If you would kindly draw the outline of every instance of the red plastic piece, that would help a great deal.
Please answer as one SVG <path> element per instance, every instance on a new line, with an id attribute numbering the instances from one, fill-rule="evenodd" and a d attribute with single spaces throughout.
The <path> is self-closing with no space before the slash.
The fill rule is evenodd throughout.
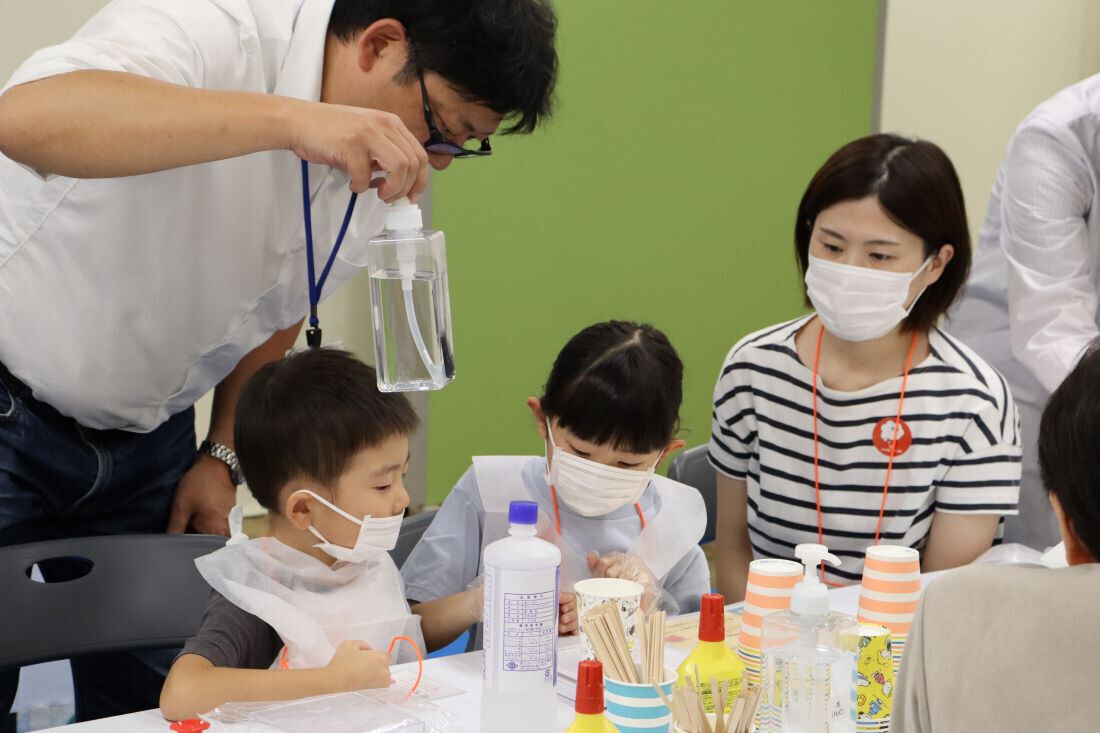
<path id="1" fill-rule="evenodd" d="M 576 714 L 602 714 L 605 708 L 604 701 L 604 692 L 603 671 L 601 662 L 592 660 L 580 661 L 578 672 L 575 710 Z"/>
<path id="2" fill-rule="evenodd" d="M 725 632 L 725 607 L 723 594 L 706 594 L 702 596 L 699 630 L 699 640 L 707 642 L 724 642 L 726 637 Z"/>

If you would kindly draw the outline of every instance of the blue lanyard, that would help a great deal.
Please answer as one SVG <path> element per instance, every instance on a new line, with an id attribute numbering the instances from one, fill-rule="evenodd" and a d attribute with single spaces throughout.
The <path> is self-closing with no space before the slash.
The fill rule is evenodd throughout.
<path id="1" fill-rule="evenodd" d="M 319 280 L 315 277 L 309 177 L 307 161 L 302 160 L 301 165 L 308 280 L 308 291 L 310 308 L 309 323 L 310 327 L 307 331 L 307 342 L 310 348 L 318 348 L 321 343 L 321 333 L 317 312 L 322 290 L 346 234 L 356 203 L 358 194 L 352 193 L 340 230 Z"/>

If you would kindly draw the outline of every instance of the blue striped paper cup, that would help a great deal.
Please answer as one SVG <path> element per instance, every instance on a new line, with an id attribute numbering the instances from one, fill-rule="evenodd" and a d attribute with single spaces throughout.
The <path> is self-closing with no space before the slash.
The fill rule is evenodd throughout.
<path id="1" fill-rule="evenodd" d="M 617 681 L 605 675 L 605 701 L 607 718 L 623 733 L 669 733 L 672 722 L 672 713 L 651 684 L 630 684 Z M 666 668 L 663 682 L 658 686 L 671 699 L 673 686 L 677 678 L 675 670 Z"/>

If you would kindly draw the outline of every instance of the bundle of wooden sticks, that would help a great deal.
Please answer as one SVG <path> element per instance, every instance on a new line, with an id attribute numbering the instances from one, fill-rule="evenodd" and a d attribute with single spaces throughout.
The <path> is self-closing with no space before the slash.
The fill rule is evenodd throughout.
<path id="1" fill-rule="evenodd" d="M 736 700 L 730 701 L 729 696 L 730 680 L 720 683 L 713 677 L 709 683 L 709 691 L 716 713 L 716 719 L 712 724 L 705 710 L 701 684 L 686 684 L 673 689 L 673 696 L 670 700 L 658 687 L 662 698 L 672 711 L 677 728 L 685 733 L 748 733 L 760 701 L 761 691 L 759 687 L 744 691 Z"/>
<path id="2" fill-rule="evenodd" d="M 664 642 L 667 617 L 666 612 L 656 612 L 647 617 L 639 611 L 639 620 L 635 635 L 639 648 L 640 664 L 634 665 L 619 611 L 613 602 L 606 602 L 586 612 L 583 621 L 584 630 L 604 668 L 605 675 L 619 682 L 634 684 L 660 684 L 664 681 Z"/>

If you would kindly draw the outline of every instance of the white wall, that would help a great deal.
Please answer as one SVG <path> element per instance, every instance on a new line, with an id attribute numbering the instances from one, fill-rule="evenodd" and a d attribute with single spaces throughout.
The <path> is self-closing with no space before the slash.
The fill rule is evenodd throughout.
<path id="1" fill-rule="evenodd" d="M 69 37 L 98 10 L 107 4 L 105 0 L 0 0 L 0 79 L 5 81 L 18 66 L 37 49 L 63 41 Z M 369 287 L 365 276 L 354 281 L 326 300 L 321 306 L 319 314 L 327 343 L 340 342 L 369 363 L 373 363 L 373 349 L 369 313 Z M 423 395 L 411 395 L 412 401 L 425 426 L 413 440 L 411 447 L 413 459 L 407 481 L 414 504 L 422 503 L 425 497 L 427 398 Z M 205 436 L 210 416 L 211 399 L 209 395 L 196 405 L 196 428 L 200 439 Z M 430 196 L 426 200 L 426 220 L 430 221 Z M 259 513 L 259 507 L 251 501 L 250 513 Z M 241 500 L 250 499 L 242 491 Z"/>
<path id="2" fill-rule="evenodd" d="M 887 0 L 883 76 L 878 130 L 907 133 L 931 140 L 943 147 L 955 163 L 962 181 L 973 237 L 977 235 L 1001 158 L 1014 129 L 1032 108 L 1064 87 L 1100 71 L 1100 3 L 1095 0 Z"/>

